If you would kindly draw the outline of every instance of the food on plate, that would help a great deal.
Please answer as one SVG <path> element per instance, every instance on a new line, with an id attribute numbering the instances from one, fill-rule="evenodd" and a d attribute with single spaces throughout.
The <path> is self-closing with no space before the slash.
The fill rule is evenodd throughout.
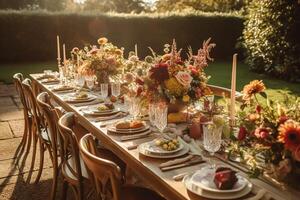
<path id="1" fill-rule="evenodd" d="M 142 121 L 138 120 L 134 120 L 130 121 L 125 121 L 119 122 L 116 124 L 116 128 L 119 129 L 134 129 L 141 128 L 145 125 L 144 124 Z"/>
<path id="2" fill-rule="evenodd" d="M 218 169 L 217 167 L 214 178 L 214 182 L 217 188 L 221 190 L 227 190 L 232 189 L 238 180 L 236 175 L 236 171 L 233 171 L 232 169 L 225 167 L 219 167 Z"/>
<path id="3" fill-rule="evenodd" d="M 106 103 L 104 104 L 107 108 L 111 109 L 114 109 L 114 104 L 110 103 Z"/>
<path id="4" fill-rule="evenodd" d="M 100 111 L 105 111 L 114 109 L 114 105 L 112 104 L 106 103 L 108 104 L 102 104 L 97 107 L 97 110 Z"/>
<path id="5" fill-rule="evenodd" d="M 144 123 L 142 121 L 138 120 L 133 120 L 132 122 L 131 120 L 130 127 L 131 128 L 140 128 L 144 126 Z"/>
<path id="6" fill-rule="evenodd" d="M 84 92 L 80 92 L 76 95 L 76 99 L 84 99 L 88 97 L 88 94 Z"/>
<path id="7" fill-rule="evenodd" d="M 129 129 L 130 127 L 130 121 L 124 121 L 120 122 L 117 122 L 115 126 L 116 126 L 117 129 Z"/>
<path id="8" fill-rule="evenodd" d="M 163 139 L 159 139 L 155 141 L 155 144 L 160 147 L 164 150 L 168 151 L 172 151 L 178 149 L 179 147 L 179 141 L 176 139 L 167 140 Z"/>
<path id="9" fill-rule="evenodd" d="M 187 120 L 187 113 L 180 112 L 178 113 L 172 113 L 168 114 L 168 123 L 177 123 L 186 122 Z"/>
<path id="10" fill-rule="evenodd" d="M 116 97 L 112 95 L 110 98 L 111 103 L 112 102 L 116 102 L 117 101 L 117 97 Z"/>

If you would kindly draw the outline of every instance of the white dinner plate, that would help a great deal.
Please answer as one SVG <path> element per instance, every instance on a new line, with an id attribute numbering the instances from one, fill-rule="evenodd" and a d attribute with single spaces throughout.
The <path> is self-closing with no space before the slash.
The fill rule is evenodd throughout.
<path id="1" fill-rule="evenodd" d="M 63 97 L 65 98 L 63 98 L 64 100 L 65 101 L 69 103 L 76 103 L 89 102 L 95 100 L 97 97 L 93 95 L 90 94 L 89 93 L 87 98 L 76 98 L 76 94 L 75 93 L 73 94 L 69 94 Z"/>
<path id="2" fill-rule="evenodd" d="M 248 180 L 240 175 L 236 175 L 238 180 L 234 186 L 233 185 L 233 189 L 225 190 L 221 190 L 217 188 L 214 182 L 215 169 L 212 169 L 208 167 L 204 167 L 202 168 L 193 174 L 191 181 L 193 182 L 193 184 L 198 186 L 205 190 L 212 192 L 223 193 L 227 193 L 238 192 L 242 190 L 247 184 Z"/>
<path id="3" fill-rule="evenodd" d="M 116 129 L 115 125 L 108 126 L 107 129 L 110 132 L 120 134 L 135 134 L 147 131 L 150 128 L 149 125 L 145 124 L 144 126 L 139 128 L 133 129 Z"/>
<path id="4" fill-rule="evenodd" d="M 96 116 L 101 116 L 106 115 L 104 116 L 111 115 L 115 114 L 119 112 L 119 110 L 115 109 L 111 109 L 103 111 L 101 111 L 97 110 L 97 108 L 100 104 L 96 106 L 90 106 L 82 108 L 81 110 L 85 115 Z"/>
<path id="5" fill-rule="evenodd" d="M 161 154 L 159 155 L 166 154 L 172 154 L 177 152 L 183 149 L 184 147 L 185 146 L 181 143 L 179 143 L 179 147 L 176 149 L 168 151 L 169 150 L 164 150 L 161 146 L 157 146 L 155 142 L 155 140 L 153 141 L 151 141 L 144 144 L 144 146 L 145 150 L 153 154 Z"/>
<path id="6" fill-rule="evenodd" d="M 184 177 L 183 182 L 184 183 L 187 190 L 198 196 L 199 196 L 212 199 L 220 199 L 224 200 L 231 199 L 237 199 L 243 197 L 249 193 L 250 192 L 251 192 L 253 186 L 251 182 L 246 179 L 247 180 L 247 184 L 246 185 L 242 190 L 237 192 L 227 193 L 213 192 L 202 189 L 204 188 L 199 187 L 192 182 L 194 181 L 191 181 L 193 174 L 191 174 Z"/>
<path id="7" fill-rule="evenodd" d="M 188 153 L 189 152 L 189 148 L 188 146 L 184 146 L 181 150 L 175 153 L 171 154 L 154 154 L 146 150 L 144 147 L 146 143 L 144 143 L 140 145 L 139 144 L 138 149 L 139 153 L 148 157 L 157 158 L 174 158 L 182 156 Z"/>

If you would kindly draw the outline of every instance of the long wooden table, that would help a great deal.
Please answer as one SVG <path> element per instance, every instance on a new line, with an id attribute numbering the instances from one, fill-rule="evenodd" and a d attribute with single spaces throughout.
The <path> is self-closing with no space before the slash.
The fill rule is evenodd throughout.
<path id="1" fill-rule="evenodd" d="M 173 180 L 173 176 L 181 173 L 194 171 L 201 168 L 200 167 L 205 164 L 200 164 L 166 172 L 162 172 L 159 168 L 159 164 L 166 161 L 166 159 L 154 159 L 140 155 L 137 149 L 128 150 L 127 147 L 134 144 L 139 144 L 148 141 L 154 138 L 146 138 L 134 140 L 133 141 L 121 142 L 119 137 L 108 134 L 106 128 L 100 128 L 101 122 L 91 122 L 88 118 L 84 116 L 79 107 L 66 103 L 59 94 L 52 92 L 48 85 L 43 84 L 36 78 L 42 74 L 31 74 L 30 76 L 33 81 L 35 87 L 40 90 L 48 92 L 55 101 L 66 111 L 76 113 L 79 123 L 96 137 L 120 158 L 126 163 L 128 167 L 134 171 L 142 180 L 154 190 L 169 200 L 200 200 L 204 198 L 194 195 L 187 191 L 183 183 Z M 294 191 L 283 191 L 259 179 L 250 179 L 254 186 L 253 193 L 257 192 L 261 188 L 266 189 L 273 198 L 280 199 L 298 199 L 297 193 Z M 217 162 L 223 162 L 218 159 L 216 159 Z M 228 165 L 228 163 L 221 163 L 224 165 Z M 246 176 L 244 172 L 240 172 L 243 174 Z"/>

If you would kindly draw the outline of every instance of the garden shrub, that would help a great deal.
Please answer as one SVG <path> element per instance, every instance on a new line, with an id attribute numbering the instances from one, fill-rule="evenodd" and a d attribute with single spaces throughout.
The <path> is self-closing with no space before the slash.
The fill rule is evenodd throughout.
<path id="1" fill-rule="evenodd" d="M 1 51 L 0 58 L 0 62 L 33 61 L 46 61 L 51 60 L 55 61 L 56 57 L 56 34 L 61 36 L 62 43 L 65 43 L 68 51 L 75 46 L 81 47 L 90 43 L 95 44 L 98 37 L 103 36 L 107 37 L 117 45 L 125 48 L 126 52 L 134 49 L 135 42 L 138 44 L 138 52 L 141 57 L 151 54 L 148 47 L 152 47 L 156 51 L 162 50 L 163 44 L 171 42 L 174 37 L 178 41 L 178 46 L 186 48 L 189 44 L 195 51 L 202 45 L 202 41 L 212 36 L 212 42 L 217 44 L 212 56 L 217 60 L 231 60 L 233 52 L 236 52 L 235 47 L 236 42 L 242 33 L 244 19 L 240 16 L 232 14 L 213 13 L 173 14 L 112 14 L 82 13 L 50 12 L 42 11 L 0 11 L 0 45 Z"/>
<path id="2" fill-rule="evenodd" d="M 280 0 L 272 1 L 252 0 L 248 8 L 248 15 L 245 24 L 245 28 L 243 32 L 243 40 L 246 51 L 246 61 L 252 70 L 262 73 L 266 73 L 292 81 L 300 81 L 300 4 L 295 0 Z"/>

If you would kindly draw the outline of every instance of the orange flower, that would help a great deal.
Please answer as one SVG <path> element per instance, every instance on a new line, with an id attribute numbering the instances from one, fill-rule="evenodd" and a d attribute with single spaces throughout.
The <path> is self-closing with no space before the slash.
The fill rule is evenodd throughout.
<path id="1" fill-rule="evenodd" d="M 104 37 L 100 37 L 102 38 L 99 38 L 97 42 L 98 42 L 99 45 L 103 45 L 107 43 L 108 41 L 108 39 Z"/>
<path id="2" fill-rule="evenodd" d="M 255 81 L 251 81 L 249 84 L 245 85 L 242 92 L 244 96 L 243 95 L 243 99 L 247 101 L 251 99 L 252 95 L 256 94 L 257 93 L 263 92 L 265 90 L 265 86 L 263 82 L 261 81 L 263 80 L 258 81 L 260 80 L 253 80 Z"/>
<path id="3" fill-rule="evenodd" d="M 286 149 L 290 150 L 290 151 L 294 152 L 300 144 L 300 125 L 296 122 L 292 120 L 288 120 L 283 124 L 281 124 L 278 130 L 279 131 L 278 140 L 279 142 L 284 143 Z"/>

